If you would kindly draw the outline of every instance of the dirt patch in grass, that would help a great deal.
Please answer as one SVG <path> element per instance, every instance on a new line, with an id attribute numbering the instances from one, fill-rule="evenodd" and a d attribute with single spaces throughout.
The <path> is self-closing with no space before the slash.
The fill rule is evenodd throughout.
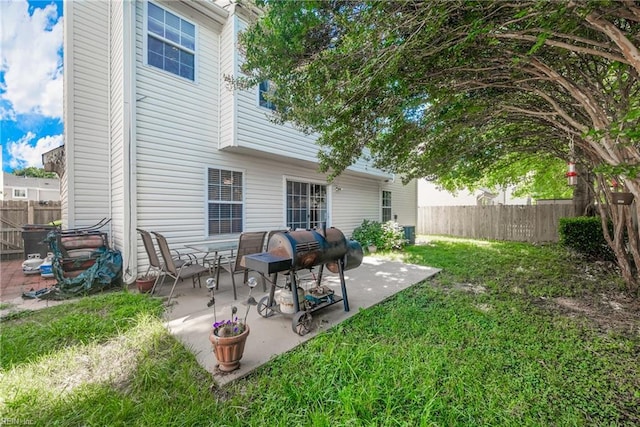
<path id="1" fill-rule="evenodd" d="M 640 334 L 640 301 L 636 300 L 624 295 L 618 294 L 606 295 L 608 294 L 601 294 L 597 295 L 583 296 L 577 298 L 561 297 L 549 299 L 540 298 L 541 305 L 548 308 L 570 317 L 581 318 L 585 318 L 604 331 L 609 332 L 609 331 L 635 334 Z"/>
<path id="2" fill-rule="evenodd" d="M 622 293 L 611 292 L 575 297 L 557 297 L 553 298 L 541 297 L 534 299 L 534 304 L 540 307 L 571 318 L 585 319 L 604 332 L 614 332 L 632 335 L 636 334 L 640 335 L 640 300 L 632 298 Z M 478 295 L 490 292 L 484 286 L 467 283 L 455 283 L 445 289 Z M 483 311 L 489 311 L 491 306 L 480 304 L 476 307 Z M 517 287 L 512 289 L 512 293 L 523 294 Z"/>

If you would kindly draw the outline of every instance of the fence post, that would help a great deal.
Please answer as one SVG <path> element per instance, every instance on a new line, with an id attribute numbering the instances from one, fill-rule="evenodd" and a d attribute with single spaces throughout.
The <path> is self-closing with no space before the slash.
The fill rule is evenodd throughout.
<path id="1" fill-rule="evenodd" d="M 33 224 L 35 219 L 35 212 L 34 201 L 28 201 L 27 223 L 29 224 Z"/>

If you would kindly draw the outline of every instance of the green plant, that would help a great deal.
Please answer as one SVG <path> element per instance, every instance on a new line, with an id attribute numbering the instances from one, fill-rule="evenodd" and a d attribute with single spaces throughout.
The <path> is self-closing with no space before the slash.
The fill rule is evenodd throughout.
<path id="1" fill-rule="evenodd" d="M 214 313 L 213 334 L 219 337 L 230 337 L 242 334 L 247 328 L 247 318 L 251 305 L 258 305 L 251 294 L 253 289 L 257 284 L 257 279 L 254 277 L 250 277 L 247 282 L 250 289 L 248 298 L 245 303 L 247 308 L 245 314 L 244 319 L 239 319 L 236 315 L 238 310 L 236 306 L 231 306 L 231 317 L 228 319 L 217 321 L 217 318 L 215 308 L 215 299 L 213 296 L 213 286 L 210 290 L 212 297 L 210 306 L 213 306 Z"/>
<path id="2" fill-rule="evenodd" d="M 373 245 L 382 248 L 382 225 L 380 222 L 364 219 L 360 226 L 353 230 L 352 239 L 360 243 L 364 247 Z"/>
<path id="3" fill-rule="evenodd" d="M 237 311 L 237 307 L 232 306 L 232 314 L 231 318 L 225 320 L 217 321 L 213 325 L 213 331 L 214 335 L 221 337 L 229 337 L 236 336 L 241 334 L 245 331 L 246 327 L 244 322 L 236 316 Z"/>
<path id="4" fill-rule="evenodd" d="M 406 242 L 404 235 L 403 227 L 392 221 L 382 223 L 365 219 L 353 232 L 352 239 L 357 241 L 363 246 L 375 246 L 381 250 L 401 249 Z"/>
<path id="5" fill-rule="evenodd" d="M 559 239 L 561 244 L 566 247 L 576 251 L 592 259 L 596 259 L 612 261 L 615 260 L 614 254 L 604 238 L 601 219 L 600 217 L 575 217 L 573 218 L 561 218 L 559 222 Z"/>
<path id="6" fill-rule="evenodd" d="M 382 249 L 391 250 L 389 249 L 397 250 L 401 249 L 407 242 L 405 238 L 404 232 L 404 228 L 397 223 L 392 221 L 389 221 L 382 224 L 382 233 L 381 237 L 382 243 Z"/>

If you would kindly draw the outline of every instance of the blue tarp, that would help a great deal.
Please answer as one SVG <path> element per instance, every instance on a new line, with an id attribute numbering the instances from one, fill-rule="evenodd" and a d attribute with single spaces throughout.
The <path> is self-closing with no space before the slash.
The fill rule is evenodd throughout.
<path id="1" fill-rule="evenodd" d="M 76 262 L 81 263 L 91 259 L 95 259 L 95 263 L 82 272 L 76 277 L 64 277 L 64 272 L 62 266 L 63 260 L 69 261 L 69 258 L 63 258 L 63 252 L 59 246 L 59 231 L 52 231 L 48 235 L 46 239 L 54 256 L 52 265 L 54 276 L 57 281 L 57 285 L 49 292 L 39 298 L 67 298 L 100 291 L 110 287 L 122 285 L 122 256 L 120 251 L 112 250 L 105 246 L 97 248 L 87 257 L 78 258 Z"/>

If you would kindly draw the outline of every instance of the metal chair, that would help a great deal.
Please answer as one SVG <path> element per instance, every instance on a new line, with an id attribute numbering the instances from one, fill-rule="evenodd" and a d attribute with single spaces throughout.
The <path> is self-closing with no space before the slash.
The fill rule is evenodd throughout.
<path id="1" fill-rule="evenodd" d="M 239 240 L 235 258 L 229 258 L 225 264 L 221 262 L 217 271 L 217 285 L 219 282 L 219 276 L 220 268 L 222 268 L 230 273 L 233 287 L 234 299 L 237 299 L 237 295 L 235 279 L 235 275 L 240 272 L 244 272 L 244 282 L 248 281 L 248 275 L 249 269 L 240 265 L 243 256 L 250 254 L 259 253 L 263 251 L 265 237 L 266 235 L 266 231 L 261 232 L 246 232 L 241 234 Z M 263 282 L 263 287 L 267 287 L 266 286 Z"/>
<path id="2" fill-rule="evenodd" d="M 137 228 L 137 230 L 140 234 L 148 257 L 149 265 L 144 275 L 147 276 L 152 272 L 156 273 L 156 278 L 154 282 L 154 287 L 158 280 L 165 275 L 165 269 L 164 265 L 160 260 L 157 254 L 152 238 L 151 233 L 145 230 Z M 176 266 L 180 267 L 188 261 L 173 257 Z"/>
<path id="3" fill-rule="evenodd" d="M 165 237 L 159 233 L 155 232 L 151 232 L 156 236 L 156 240 L 162 257 L 164 262 L 164 271 L 165 275 L 174 278 L 174 281 L 167 301 L 167 305 L 170 302 L 176 285 L 179 279 L 192 278 L 193 287 L 195 288 L 195 280 L 198 280 L 199 287 L 201 287 L 200 276 L 203 273 L 209 272 L 209 269 L 199 264 L 192 260 L 183 263 L 179 267 L 171 255 L 171 251 Z M 158 283 L 157 281 L 150 293 L 153 294 Z"/>

